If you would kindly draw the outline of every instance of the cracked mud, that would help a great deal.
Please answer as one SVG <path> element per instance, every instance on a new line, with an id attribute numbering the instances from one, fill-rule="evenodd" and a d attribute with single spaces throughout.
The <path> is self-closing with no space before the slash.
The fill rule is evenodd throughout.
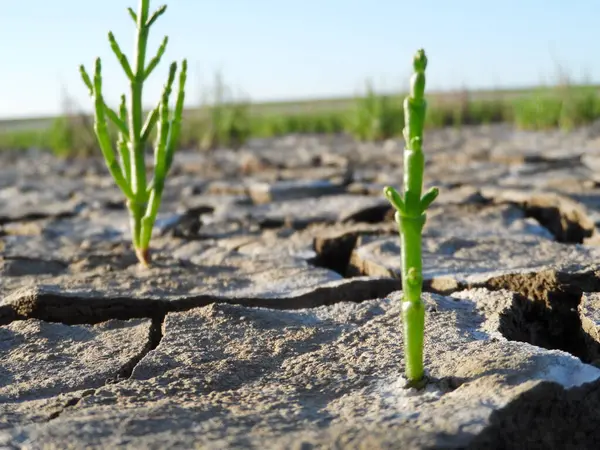
<path id="1" fill-rule="evenodd" d="M 0 448 L 257 448 L 529 448 L 541 439 L 550 448 L 597 448 L 600 441 L 600 368 L 600 248 L 597 244 L 600 202 L 592 161 L 600 151 L 598 124 L 570 133 L 523 133 L 501 126 L 432 131 L 427 137 L 426 185 L 440 185 L 442 194 L 429 212 L 424 234 L 424 272 L 427 308 L 426 360 L 429 383 L 422 392 L 404 388 L 402 337 L 399 305 L 401 296 L 399 242 L 391 209 L 380 193 L 385 183 L 399 187 L 402 177 L 401 141 L 362 145 L 344 137 L 293 136 L 253 143 L 239 151 L 181 152 L 177 156 L 152 241 L 155 265 L 150 271 L 138 267 L 129 242 L 128 220 L 119 191 L 112 186 L 101 159 L 65 161 L 40 153 L 38 166 L 15 154 L 0 155 Z"/>

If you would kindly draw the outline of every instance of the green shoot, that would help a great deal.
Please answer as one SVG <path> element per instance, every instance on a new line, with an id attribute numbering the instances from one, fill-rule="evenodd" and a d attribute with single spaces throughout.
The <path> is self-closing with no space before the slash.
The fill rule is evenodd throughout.
<path id="1" fill-rule="evenodd" d="M 152 14 L 148 14 L 150 0 L 140 0 L 137 14 L 129 7 L 128 13 L 137 25 L 134 67 L 130 65 L 128 58 L 123 53 L 112 32 L 108 34 L 110 46 L 129 80 L 131 89 L 128 104 L 125 94 L 122 98 L 118 113 L 105 104 L 102 92 L 102 70 L 100 57 L 96 59 L 93 79 L 81 65 L 80 70 L 83 81 L 88 88 L 94 104 L 95 121 L 94 130 L 109 171 L 118 186 L 126 197 L 130 218 L 133 243 L 139 262 L 147 267 L 150 263 L 149 245 L 153 228 L 161 201 L 166 178 L 171 166 L 181 127 L 187 72 L 187 61 L 183 60 L 179 78 L 178 92 L 174 112 L 169 109 L 169 101 L 177 70 L 177 63 L 171 63 L 168 77 L 159 104 L 143 119 L 142 99 L 144 82 L 158 65 L 166 49 L 169 38 L 165 37 L 155 56 L 146 65 L 147 42 L 151 25 L 167 10 L 165 4 Z M 154 169 L 153 178 L 149 183 L 146 178 L 145 149 L 155 127 L 157 136 L 154 148 Z M 109 135 L 107 119 L 114 125 L 118 132 L 116 152 Z"/>
<path id="2" fill-rule="evenodd" d="M 422 380 L 424 374 L 423 355 L 425 311 L 424 304 L 421 298 L 422 288 L 422 258 L 421 237 L 426 218 L 425 212 L 438 195 L 438 188 L 433 188 L 422 195 L 424 165 L 423 142 L 423 131 L 426 113 L 425 86 L 425 70 L 428 61 L 423 49 L 417 51 L 413 61 L 414 72 L 411 78 L 410 91 L 404 102 L 405 127 L 403 132 L 406 145 L 404 153 L 404 198 L 393 187 L 385 187 L 384 193 L 396 211 L 395 217 L 397 222 L 401 241 L 402 265 L 402 314 L 404 335 L 405 371 L 409 383 L 416 383 Z"/>

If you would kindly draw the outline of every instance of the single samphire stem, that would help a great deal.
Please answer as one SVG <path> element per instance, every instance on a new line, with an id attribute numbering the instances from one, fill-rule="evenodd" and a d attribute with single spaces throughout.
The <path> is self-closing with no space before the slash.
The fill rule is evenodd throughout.
<path id="1" fill-rule="evenodd" d="M 147 267 L 150 263 L 149 244 L 161 200 L 166 178 L 172 164 L 174 152 L 179 138 L 185 95 L 185 86 L 187 74 L 187 61 L 183 60 L 179 78 L 178 94 L 172 115 L 169 106 L 169 100 L 177 70 L 177 63 L 172 63 L 159 103 L 147 116 L 144 122 L 142 100 L 144 83 L 158 65 L 166 50 L 168 37 L 164 38 L 155 56 L 146 64 L 147 43 L 150 28 L 167 9 L 166 5 L 161 6 L 154 13 L 149 14 L 150 0 L 140 0 L 137 14 L 131 7 L 128 11 L 137 28 L 135 44 L 135 64 L 132 68 L 127 57 L 123 53 L 112 32 L 108 34 L 109 43 L 129 81 L 130 87 L 129 108 L 126 96 L 122 96 L 118 114 L 104 102 L 102 88 L 101 59 L 96 59 L 93 80 L 82 65 L 80 69 L 82 79 L 88 88 L 94 104 L 96 137 L 110 173 L 118 186 L 125 195 L 130 216 L 133 245 L 139 262 Z M 154 178 L 148 183 L 146 175 L 145 152 L 148 142 L 155 128 L 157 129 L 154 147 Z M 110 139 L 107 118 L 115 127 L 118 133 L 116 152 Z"/>
<path id="2" fill-rule="evenodd" d="M 423 142 L 423 131 L 426 113 L 425 86 L 425 70 L 428 62 L 423 49 L 417 51 L 413 62 L 414 72 L 411 78 L 409 96 L 405 97 L 404 106 L 405 126 L 403 132 L 406 145 L 404 152 L 404 198 L 392 187 L 384 187 L 384 194 L 396 210 L 395 219 L 398 224 L 401 243 L 402 281 L 403 296 L 402 301 L 402 313 L 404 336 L 405 368 L 406 376 L 409 382 L 420 382 L 424 375 L 423 352 L 425 312 L 424 304 L 421 298 L 423 277 L 422 272 L 422 251 L 421 244 L 422 232 L 426 218 L 425 212 L 440 192 L 434 187 L 422 195 L 424 165 Z"/>

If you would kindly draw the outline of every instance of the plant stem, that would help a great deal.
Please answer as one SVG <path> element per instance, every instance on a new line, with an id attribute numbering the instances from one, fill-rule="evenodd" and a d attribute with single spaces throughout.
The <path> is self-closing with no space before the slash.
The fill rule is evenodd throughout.
<path id="1" fill-rule="evenodd" d="M 410 217 L 400 216 L 399 230 L 401 237 L 402 267 L 402 286 L 403 292 L 402 311 L 404 330 L 404 342 L 406 365 L 406 375 L 409 380 L 419 381 L 423 376 L 424 371 L 423 362 L 423 344 L 425 308 L 421 298 L 422 280 L 421 232 L 425 221 L 425 216 L 417 217 Z"/>
<path id="2" fill-rule="evenodd" d="M 130 203 L 129 208 L 131 216 L 131 229 L 133 237 L 133 242 L 137 257 L 141 264 L 147 267 L 149 263 L 148 247 L 143 245 L 143 219 L 147 203 L 148 196 L 146 186 L 145 148 L 146 142 L 143 135 L 143 108 L 142 104 L 143 86 L 146 76 L 146 69 L 145 65 L 149 27 L 147 23 L 149 12 L 149 0 L 139 0 L 138 12 L 136 16 L 137 22 L 137 31 L 134 54 L 135 61 L 134 74 L 130 81 L 131 91 L 130 127 L 131 133 L 130 150 L 132 165 L 132 188 L 135 194 L 135 203 Z"/>
<path id="3" fill-rule="evenodd" d="M 414 73 L 411 78 L 410 94 L 404 101 L 405 124 L 404 133 L 406 144 L 404 154 L 404 199 L 392 187 L 385 187 L 384 193 L 396 210 L 396 219 L 401 240 L 402 282 L 403 297 L 402 302 L 402 312 L 404 339 L 405 372 L 410 383 L 420 382 L 424 375 L 423 355 L 425 308 L 421 297 L 422 291 L 422 232 L 426 219 L 425 210 L 431 204 L 438 194 L 437 189 L 432 189 L 422 196 L 424 164 L 424 155 L 422 149 L 423 131 L 426 109 L 426 102 L 424 97 L 425 81 L 425 71 L 427 60 L 423 50 L 419 50 L 414 57 Z"/>
<path id="4" fill-rule="evenodd" d="M 155 148 L 155 170 L 147 208 L 142 221 L 140 240 L 140 248 L 143 254 L 147 254 L 152 231 L 161 201 L 166 178 L 172 162 L 174 150 L 178 140 L 181 126 L 181 120 L 185 95 L 184 89 L 187 75 L 187 61 L 183 60 L 179 82 L 179 90 L 172 120 L 170 118 L 168 102 L 177 67 L 176 62 L 171 65 L 168 81 L 165 85 L 159 110 L 159 124 Z"/>
<path id="5" fill-rule="evenodd" d="M 422 261 L 421 234 L 426 218 L 421 207 L 421 197 L 424 163 L 424 156 L 420 145 L 408 145 L 404 152 L 404 171 L 405 175 L 404 186 L 405 210 L 397 214 L 399 230 L 401 238 L 403 302 L 402 307 L 404 330 L 404 341 L 406 364 L 406 375 L 409 380 L 418 381 L 423 377 L 424 370 L 423 363 L 423 351 L 424 317 L 425 309 L 421 298 L 422 288 Z"/>
<path id="6" fill-rule="evenodd" d="M 130 203 L 129 207 L 132 217 L 132 225 L 133 241 L 135 248 L 139 248 L 141 228 L 141 220 L 143 216 L 146 200 L 145 142 L 141 141 L 143 120 L 143 110 L 142 106 L 143 84 L 145 76 L 145 63 L 148 34 L 147 22 L 149 10 L 149 0 L 139 0 L 139 6 L 137 16 L 137 33 L 135 45 L 135 63 L 133 76 L 130 80 L 131 91 L 129 124 L 130 136 L 130 158 L 132 166 L 131 182 L 133 191 L 135 195 L 135 203 Z"/>

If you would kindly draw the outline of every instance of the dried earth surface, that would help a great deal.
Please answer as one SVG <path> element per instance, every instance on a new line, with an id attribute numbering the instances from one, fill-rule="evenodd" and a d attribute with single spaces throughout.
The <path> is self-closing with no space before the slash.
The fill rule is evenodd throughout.
<path id="1" fill-rule="evenodd" d="M 600 123 L 572 132 L 522 132 L 505 125 L 431 131 L 427 135 L 426 186 L 439 186 L 442 193 L 431 209 L 423 235 L 425 300 L 427 305 L 426 346 L 427 384 L 419 389 L 407 387 L 403 375 L 399 242 L 392 212 L 381 191 L 387 183 L 399 188 L 402 177 L 402 141 L 360 144 L 344 136 L 296 136 L 251 142 L 240 150 L 180 151 L 176 156 L 152 242 L 153 268 L 139 268 L 129 242 L 128 219 L 121 194 L 114 186 L 101 159 L 62 160 L 36 150 L 0 153 L 0 449 L 95 448 L 99 449 L 234 448 L 276 449 L 527 448 L 598 448 L 600 444 L 600 181 Z"/>

